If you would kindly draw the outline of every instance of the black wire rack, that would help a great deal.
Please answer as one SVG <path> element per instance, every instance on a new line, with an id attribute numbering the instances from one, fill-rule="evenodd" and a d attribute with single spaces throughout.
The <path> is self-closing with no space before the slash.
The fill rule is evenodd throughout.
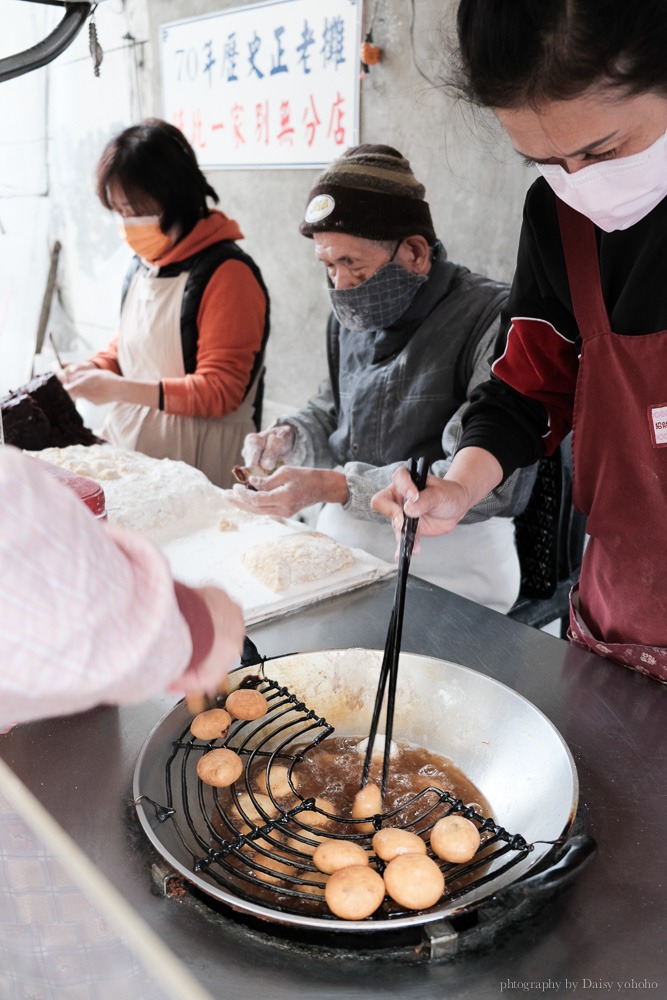
<path id="1" fill-rule="evenodd" d="M 169 827 L 169 841 L 177 844 L 181 858 L 187 857 L 186 869 L 210 886 L 214 896 L 216 886 L 234 898 L 271 910 L 338 921 L 324 903 L 325 876 L 313 865 L 312 854 L 322 838 L 352 840 L 368 851 L 372 865 L 382 874 L 384 863 L 375 856 L 371 844 L 373 834 L 360 829 L 369 821 L 329 813 L 318 798 L 301 796 L 293 772 L 315 747 L 334 734 L 334 728 L 284 687 L 264 676 L 246 677 L 241 686 L 257 688 L 268 700 L 269 712 L 254 722 L 235 721 L 224 739 L 206 742 L 192 736 L 188 725 L 164 752 L 164 801 L 140 793 L 135 801 L 153 814 L 155 826 Z M 423 787 L 410 801 L 373 818 L 374 829 L 398 824 L 396 817 L 410 809 L 410 824 L 400 824 L 428 841 L 431 828 L 442 816 L 457 813 L 472 821 L 479 829 L 482 844 L 472 860 L 462 865 L 446 863 L 429 851 L 445 876 L 446 891 L 437 905 L 460 900 L 513 868 L 533 850 L 521 835 L 512 834 L 458 798 L 436 786 Z M 234 750 L 244 761 L 244 775 L 228 789 L 213 788 L 200 780 L 195 769 L 202 755 L 219 746 Z M 406 912 L 388 898 L 369 920 L 388 920 L 406 916 Z M 267 794 L 256 789 L 260 775 Z M 285 781 L 289 787 L 287 806 L 285 802 Z M 279 773 L 281 792 L 276 792 Z"/>

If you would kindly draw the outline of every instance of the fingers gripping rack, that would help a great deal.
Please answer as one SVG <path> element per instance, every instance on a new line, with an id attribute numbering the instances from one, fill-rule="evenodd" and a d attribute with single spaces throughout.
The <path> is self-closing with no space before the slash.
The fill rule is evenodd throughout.
<path id="1" fill-rule="evenodd" d="M 410 563 L 419 519 L 405 516 L 402 529 L 395 592 L 373 712 L 362 776 L 362 788 L 367 784 L 371 760 L 386 689 L 387 693 L 385 736 L 381 789 L 383 805 L 385 800 L 390 758 L 398 667 L 401 643 L 405 596 Z M 424 489 L 428 472 L 428 462 L 425 457 L 410 460 L 410 475 L 419 492 Z"/>

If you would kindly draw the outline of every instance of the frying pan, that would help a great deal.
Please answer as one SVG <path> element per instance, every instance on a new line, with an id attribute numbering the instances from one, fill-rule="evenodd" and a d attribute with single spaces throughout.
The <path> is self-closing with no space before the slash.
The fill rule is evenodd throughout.
<path id="1" fill-rule="evenodd" d="M 521 695 L 492 678 L 455 663 L 422 655 L 404 653 L 400 655 L 393 739 L 417 745 L 450 759 L 478 788 L 491 807 L 493 819 L 510 833 L 521 835 L 532 848 L 517 864 L 478 886 L 459 899 L 447 900 L 427 911 L 384 920 L 340 921 L 336 931 L 375 932 L 439 920 L 473 907 L 528 875 L 538 866 L 545 867 L 545 859 L 571 827 L 578 803 L 578 782 L 575 764 L 565 741 L 545 715 Z M 263 674 L 284 687 L 335 728 L 336 736 L 363 736 L 368 733 L 383 651 L 354 648 L 306 652 L 265 660 Z M 192 719 L 184 703 L 178 704 L 157 725 L 145 743 L 135 768 L 134 791 L 138 815 L 146 834 L 169 864 L 197 887 L 239 911 L 269 921 L 331 930 L 331 921 L 299 913 L 284 912 L 237 896 L 209 878 L 208 873 L 193 862 L 192 850 L 170 821 L 166 821 L 154 804 L 166 801 L 165 763 Z M 240 668 L 229 675 L 232 690 L 259 671 L 256 664 Z"/>

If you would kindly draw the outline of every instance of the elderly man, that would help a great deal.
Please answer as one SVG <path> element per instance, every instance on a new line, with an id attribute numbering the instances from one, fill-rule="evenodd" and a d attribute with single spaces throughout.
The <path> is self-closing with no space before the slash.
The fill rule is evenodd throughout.
<path id="1" fill-rule="evenodd" d="M 396 545 L 389 525 L 370 509 L 371 496 L 389 484 L 394 470 L 409 457 L 428 456 L 432 473 L 442 476 L 449 467 L 461 433 L 461 416 L 473 389 L 489 377 L 489 361 L 508 288 L 448 260 L 445 248 L 436 238 L 423 186 L 417 181 L 407 160 L 395 149 L 380 144 L 350 148 L 319 179 L 310 194 L 300 232 L 313 240 L 315 253 L 326 269 L 332 311 L 326 328 L 329 375 L 303 409 L 282 418 L 270 429 L 246 437 L 243 454 L 247 464 L 272 474 L 251 477 L 256 493 L 235 485 L 233 500 L 246 511 L 288 517 L 309 505 L 324 503 L 316 527 L 339 541 L 391 561 Z M 412 560 L 414 574 L 504 613 L 517 598 L 520 576 L 512 518 L 525 507 L 534 478 L 533 468 L 515 473 L 478 504 L 452 533 L 432 540 Z"/>

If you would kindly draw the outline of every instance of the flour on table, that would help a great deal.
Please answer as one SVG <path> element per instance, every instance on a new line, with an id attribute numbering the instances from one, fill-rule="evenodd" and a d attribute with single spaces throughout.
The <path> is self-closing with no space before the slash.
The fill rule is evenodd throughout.
<path id="1" fill-rule="evenodd" d="M 240 513 L 226 501 L 222 490 L 214 486 L 202 472 L 183 462 L 157 458 L 105 444 L 88 446 L 76 445 L 60 448 L 48 448 L 34 454 L 69 471 L 96 480 L 104 489 L 108 523 L 161 537 L 166 533 L 179 533 L 214 524 L 225 514 L 236 523 Z"/>

